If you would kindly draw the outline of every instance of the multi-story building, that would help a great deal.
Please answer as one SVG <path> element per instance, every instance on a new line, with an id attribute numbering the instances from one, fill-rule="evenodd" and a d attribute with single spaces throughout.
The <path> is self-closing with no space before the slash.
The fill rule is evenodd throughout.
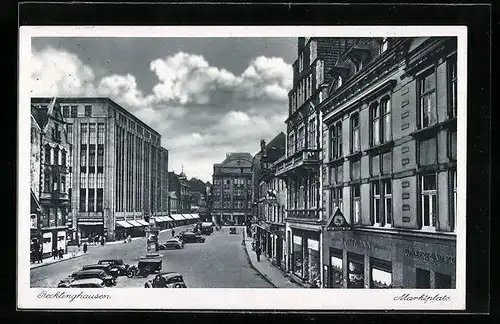
<path id="1" fill-rule="evenodd" d="M 456 131 L 457 105 L 457 45 L 455 37 L 425 38 L 359 38 L 347 48 L 338 47 L 342 57 L 328 72 L 334 81 L 328 90 L 328 96 L 320 105 L 323 122 L 323 193 L 326 227 L 323 242 L 323 287 L 340 288 L 455 288 L 456 237 L 455 233 L 457 176 L 456 161 L 457 154 Z M 342 219 L 333 215 L 343 215 L 349 225 L 342 230 Z"/>
<path id="2" fill-rule="evenodd" d="M 226 157 L 224 161 L 213 166 L 213 183 L 211 199 L 211 207 L 212 221 L 217 224 L 221 224 L 229 222 L 239 225 L 249 221 L 251 214 L 252 203 L 251 199 L 252 169 L 253 158 L 251 154 L 247 153 L 227 153 Z"/>
<path id="3" fill-rule="evenodd" d="M 73 239 L 78 241 L 82 238 L 92 238 L 96 236 L 103 236 L 110 240 L 122 237 L 130 232 L 142 234 L 148 223 L 143 219 L 165 209 L 161 204 L 169 190 L 160 191 L 162 170 L 165 166 L 165 154 L 160 145 L 161 139 L 159 134 L 132 114 L 109 98 L 56 98 L 67 125 L 68 140 L 71 144 L 67 160 L 72 167 L 68 176 L 68 193 L 72 209 L 68 214 L 68 225 L 75 230 Z M 50 102 L 50 98 L 31 98 L 34 105 L 43 105 Z"/>
<path id="4" fill-rule="evenodd" d="M 33 218 L 32 240 L 37 245 L 41 242 L 44 255 L 50 254 L 53 250 L 67 250 L 68 223 L 68 216 L 70 209 L 70 205 L 68 193 L 68 178 L 71 160 L 68 158 L 71 151 L 71 145 L 66 130 L 66 125 L 61 112 L 59 104 L 53 99 L 49 99 L 43 104 L 31 106 L 32 123 L 31 150 L 31 184 L 36 213 Z"/>
<path id="5" fill-rule="evenodd" d="M 31 195 L 30 204 L 30 249 L 32 252 L 32 259 L 33 261 L 35 256 L 34 251 L 39 251 L 41 242 L 41 234 L 39 228 L 39 219 L 41 211 L 40 201 L 39 203 L 40 195 L 40 182 L 41 160 L 41 130 L 40 126 L 34 116 L 37 114 L 36 107 L 31 107 L 31 136 L 30 154 L 31 152 L 30 161 L 30 197 Z"/>
<path id="6" fill-rule="evenodd" d="M 287 143 L 286 156 L 276 167 L 276 175 L 286 181 L 287 185 L 287 245 L 287 269 L 290 273 L 290 277 L 296 281 L 307 286 L 319 280 L 322 274 L 320 257 L 323 205 L 321 197 L 322 159 L 322 142 L 321 138 L 322 120 L 321 111 L 317 108 L 326 96 L 328 86 L 332 80 L 332 76 L 326 73 L 333 67 L 339 57 L 339 51 L 349 44 L 338 38 L 309 38 L 299 37 L 298 42 L 298 58 L 293 65 L 293 88 L 289 93 L 289 113 L 286 121 L 287 127 Z"/>
<path id="7" fill-rule="evenodd" d="M 255 175 L 254 179 L 258 184 L 257 204 L 258 216 L 257 229 L 256 234 L 261 247 L 262 253 L 267 256 L 276 267 L 285 270 L 286 240 L 285 228 L 286 202 L 286 190 L 285 181 L 275 176 L 275 162 L 285 156 L 285 151 L 286 135 L 282 132 L 266 145 L 264 140 L 261 141 L 261 154 L 259 171 Z"/>
<path id="8" fill-rule="evenodd" d="M 199 215 L 200 219 L 206 221 L 208 216 L 207 211 L 208 213 L 207 207 L 208 193 L 207 188 L 209 185 L 209 183 L 206 183 L 201 180 L 192 177 L 189 181 L 191 197 L 191 208 L 194 213 Z"/>

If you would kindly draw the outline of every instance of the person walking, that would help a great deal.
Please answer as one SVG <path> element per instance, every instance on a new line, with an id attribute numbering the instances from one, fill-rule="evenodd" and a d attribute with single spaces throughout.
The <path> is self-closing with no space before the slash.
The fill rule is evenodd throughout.
<path id="1" fill-rule="evenodd" d="M 83 252 L 86 253 L 87 253 L 87 251 L 88 247 L 86 242 L 84 242 L 83 247 Z"/>
<path id="2" fill-rule="evenodd" d="M 260 263 L 260 259 L 261 251 L 260 245 L 258 245 L 255 250 L 258 263 L 259 261 Z"/>
<path id="3" fill-rule="evenodd" d="M 56 259 L 57 255 L 57 251 L 54 247 L 52 250 L 52 254 L 54 261 Z"/>
<path id="4" fill-rule="evenodd" d="M 172 229 L 171 233 L 173 238 L 175 235 L 175 231 L 172 227 Z"/>
<path id="5" fill-rule="evenodd" d="M 43 247 L 41 244 L 40 247 L 38 251 L 37 250 L 37 255 L 39 263 L 43 263 Z"/>

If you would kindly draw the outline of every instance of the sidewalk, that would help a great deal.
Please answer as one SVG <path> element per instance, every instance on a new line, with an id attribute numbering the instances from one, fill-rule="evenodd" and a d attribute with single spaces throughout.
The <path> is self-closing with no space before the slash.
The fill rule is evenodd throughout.
<path id="1" fill-rule="evenodd" d="M 265 256 L 261 255 L 260 263 L 257 260 L 256 253 L 252 249 L 252 245 L 253 239 L 245 236 L 245 248 L 248 255 L 251 263 L 253 267 L 259 272 L 272 284 L 277 288 L 303 288 L 303 287 L 293 282 L 280 270 L 271 264 L 271 263 Z"/>
<path id="2" fill-rule="evenodd" d="M 30 265 L 30 269 L 33 269 L 45 266 L 56 263 L 61 262 L 80 257 L 80 256 L 84 255 L 83 251 L 79 251 L 77 246 L 71 246 L 69 247 L 68 248 L 68 253 L 63 255 L 63 259 L 59 259 L 58 256 L 55 260 L 53 257 L 45 258 L 42 263 L 31 263 Z"/>

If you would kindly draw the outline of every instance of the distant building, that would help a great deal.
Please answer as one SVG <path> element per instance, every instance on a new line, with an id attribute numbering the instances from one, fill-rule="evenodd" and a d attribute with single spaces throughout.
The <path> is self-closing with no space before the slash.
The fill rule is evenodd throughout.
<path id="1" fill-rule="evenodd" d="M 68 180 L 70 161 L 69 156 L 71 147 L 66 130 L 66 125 L 61 112 L 61 108 L 54 98 L 45 104 L 31 106 L 32 125 L 31 148 L 31 181 L 33 210 L 35 214 L 32 225 L 32 241 L 41 243 L 44 255 L 51 254 L 53 249 L 67 251 L 68 221 L 68 216 L 70 209 L 70 203 L 68 193 Z"/>
<path id="2" fill-rule="evenodd" d="M 94 98 L 69 97 L 56 99 L 66 124 L 68 141 L 72 144 L 68 149 L 68 164 L 72 166 L 67 179 L 67 197 L 71 203 L 71 209 L 67 214 L 67 224 L 72 230 L 72 239 L 76 241 L 104 236 L 110 241 L 120 238 L 128 234 L 143 235 L 148 217 L 157 213 L 166 213 L 169 205 L 163 205 L 168 195 L 167 179 L 163 178 L 168 164 L 167 152 L 161 146 L 161 135 L 132 114 L 109 98 Z M 50 98 L 32 98 L 32 104 L 36 106 L 50 104 Z"/>
<path id="3" fill-rule="evenodd" d="M 251 219 L 251 215 L 252 201 L 251 196 L 252 174 L 252 165 L 254 161 L 252 155 L 248 153 L 227 153 L 226 157 L 224 161 L 213 166 L 213 184 L 211 200 L 211 208 L 212 220 L 218 224 L 228 223 L 241 224 Z"/>

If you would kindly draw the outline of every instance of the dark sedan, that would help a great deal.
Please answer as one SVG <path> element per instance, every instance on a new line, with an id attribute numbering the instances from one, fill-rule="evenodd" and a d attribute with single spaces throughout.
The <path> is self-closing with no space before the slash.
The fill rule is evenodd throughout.
<path id="1" fill-rule="evenodd" d="M 144 286 L 146 288 L 187 288 L 182 275 L 178 273 L 174 272 L 165 272 L 156 275 L 154 279 L 147 281 Z"/>
<path id="2" fill-rule="evenodd" d="M 205 238 L 201 236 L 191 232 L 184 232 L 180 237 L 181 240 L 185 243 L 201 243 L 205 242 Z"/>
<path id="3" fill-rule="evenodd" d="M 73 282 L 78 280 L 93 279 L 101 279 L 104 283 L 108 287 L 116 285 L 116 281 L 114 277 L 107 274 L 104 270 L 96 269 L 89 270 L 83 270 L 73 273 L 67 278 L 63 279 L 59 284 L 58 287 L 69 287 Z"/>
<path id="4" fill-rule="evenodd" d="M 129 267 L 129 265 L 124 263 L 123 260 L 119 259 L 104 259 L 106 260 L 102 260 L 98 261 L 98 265 L 109 265 L 110 270 L 116 269 L 118 273 L 118 275 L 127 275 L 127 271 Z"/>
<path id="5" fill-rule="evenodd" d="M 116 278 L 119 276 L 119 270 L 113 267 L 109 264 L 90 264 L 92 265 L 87 265 L 83 266 L 83 270 L 94 270 L 92 269 L 102 270 L 106 272 L 106 274 L 107 274 Z"/>

